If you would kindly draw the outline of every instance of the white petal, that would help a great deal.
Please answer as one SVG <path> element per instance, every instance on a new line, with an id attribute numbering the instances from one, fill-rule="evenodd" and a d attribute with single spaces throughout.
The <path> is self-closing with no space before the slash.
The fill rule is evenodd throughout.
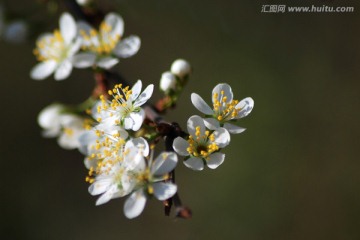
<path id="1" fill-rule="evenodd" d="M 132 128 L 134 124 L 134 122 L 132 118 L 128 117 L 127 116 L 124 120 L 124 128 L 127 130 L 132 129 Z"/>
<path id="2" fill-rule="evenodd" d="M 62 36 L 64 40 L 67 45 L 72 42 L 72 41 L 75 37 L 77 32 L 77 27 L 75 22 L 72 16 L 68 13 L 63 13 L 60 18 L 59 24 L 60 26 L 60 31 Z"/>
<path id="3" fill-rule="evenodd" d="M 187 128 L 190 135 L 195 136 L 196 128 L 196 127 L 200 127 L 200 134 L 202 135 L 204 134 L 206 129 L 205 128 L 204 120 L 200 117 L 196 115 L 194 115 L 190 117 L 187 122 Z"/>
<path id="4" fill-rule="evenodd" d="M 92 53 L 80 53 L 76 55 L 74 55 L 72 60 L 73 64 L 76 68 L 85 68 L 93 66 L 95 63 L 96 58 L 96 54 Z"/>
<path id="5" fill-rule="evenodd" d="M 170 198 L 175 194 L 177 190 L 177 186 L 175 184 L 169 183 L 158 182 L 153 184 L 155 198 L 156 197 L 158 200 L 163 201 Z"/>
<path id="6" fill-rule="evenodd" d="M 203 170 L 204 166 L 204 164 L 203 159 L 195 157 L 192 157 L 183 162 L 184 164 L 184 165 L 193 170 L 199 171 Z"/>
<path id="7" fill-rule="evenodd" d="M 246 117 L 252 110 L 254 106 L 254 102 L 252 98 L 251 97 L 247 97 L 239 102 L 236 106 L 236 108 L 242 108 L 236 117 L 237 119 L 240 118 Z"/>
<path id="8" fill-rule="evenodd" d="M 133 125 L 131 129 L 134 131 L 138 131 L 140 129 L 145 118 L 145 113 L 143 109 L 140 109 L 139 112 L 134 112 L 130 113 L 130 119 L 131 117 L 133 121 Z"/>
<path id="9" fill-rule="evenodd" d="M 173 152 L 162 152 L 155 160 L 152 166 L 151 167 L 151 173 L 156 176 L 162 176 L 170 172 L 176 167 L 178 159 L 176 154 Z"/>
<path id="10" fill-rule="evenodd" d="M 138 107 L 142 105 L 151 97 L 153 92 L 154 86 L 155 85 L 151 84 L 149 85 L 148 85 L 146 89 L 142 92 L 136 100 L 134 104 L 134 107 Z"/>
<path id="11" fill-rule="evenodd" d="M 46 138 L 51 138 L 59 136 L 59 135 L 61 132 L 61 127 L 60 125 L 58 126 L 44 130 L 43 132 L 42 130 L 42 136 Z"/>
<path id="12" fill-rule="evenodd" d="M 55 127 L 60 126 L 59 117 L 61 113 L 64 109 L 65 108 L 64 106 L 60 104 L 55 103 L 46 107 L 42 110 L 40 112 L 38 116 L 38 123 L 41 127 L 46 129 Z"/>
<path id="13" fill-rule="evenodd" d="M 97 63 L 98 66 L 105 69 L 109 69 L 118 63 L 120 61 L 116 58 L 110 57 L 104 57 L 100 59 Z"/>
<path id="14" fill-rule="evenodd" d="M 216 153 L 214 153 L 209 156 L 209 160 L 206 161 L 208 167 L 212 169 L 215 169 L 223 163 L 225 158 L 225 154 L 218 152 Z"/>
<path id="15" fill-rule="evenodd" d="M 118 36 L 122 36 L 124 31 L 124 22 L 121 16 L 115 13 L 110 13 L 105 16 L 104 22 L 111 27 L 111 34 L 113 37 Z"/>
<path id="16" fill-rule="evenodd" d="M 90 194 L 94 196 L 94 195 L 98 195 L 103 193 L 108 190 L 111 186 L 112 182 L 112 180 L 109 176 L 108 178 L 104 178 L 99 180 L 97 180 L 92 184 L 89 186 L 88 190 Z"/>
<path id="17" fill-rule="evenodd" d="M 214 136 L 215 136 L 215 140 L 214 141 L 220 148 L 224 148 L 226 146 L 230 143 L 230 135 L 228 131 L 224 128 L 219 128 L 213 132 Z"/>
<path id="18" fill-rule="evenodd" d="M 191 100 L 194 106 L 201 112 L 207 115 L 213 115 L 214 112 L 213 111 L 209 106 L 198 94 L 194 93 L 192 93 L 191 96 Z"/>
<path id="19" fill-rule="evenodd" d="M 231 102 L 233 98 L 233 94 L 230 85 L 223 83 L 221 84 L 216 85 L 212 92 L 212 100 L 215 93 L 219 94 L 217 100 L 221 102 L 222 102 L 222 96 L 221 92 L 224 91 L 224 95 L 222 95 L 227 97 L 227 101 L 225 102 Z"/>
<path id="20" fill-rule="evenodd" d="M 140 215 L 142 212 L 145 206 L 146 202 L 146 198 L 142 189 L 141 189 L 137 191 L 133 193 L 132 193 L 126 201 L 124 205 L 124 213 L 127 218 L 131 219 L 136 217 Z"/>
<path id="21" fill-rule="evenodd" d="M 140 137 L 139 138 L 135 138 L 130 140 L 126 142 L 125 147 L 125 152 L 128 149 L 132 148 L 136 147 L 134 148 L 140 149 L 143 156 L 148 156 L 149 152 L 149 147 L 148 143 L 144 138 Z"/>
<path id="22" fill-rule="evenodd" d="M 79 151 L 83 154 L 85 155 L 89 155 L 89 145 L 95 142 L 98 138 L 94 131 L 92 130 L 88 131 L 86 131 L 82 134 L 80 136 L 78 140 L 80 145 L 79 147 Z"/>
<path id="23" fill-rule="evenodd" d="M 131 90 L 132 90 L 131 99 L 133 100 L 138 99 L 136 98 L 140 95 L 142 87 L 142 81 L 140 80 L 138 80 L 133 86 Z"/>
<path id="24" fill-rule="evenodd" d="M 216 119 L 212 118 L 205 118 L 204 121 L 206 127 L 211 130 L 215 130 L 220 127 L 220 124 Z"/>
<path id="25" fill-rule="evenodd" d="M 141 41 L 139 37 L 133 35 L 126 38 L 125 38 L 118 43 L 113 52 L 118 57 L 123 58 L 127 58 L 132 56 L 136 54 L 140 48 L 141 44 Z"/>
<path id="26" fill-rule="evenodd" d="M 189 148 L 189 143 L 184 139 L 180 137 L 177 137 L 173 142 L 173 147 L 174 149 L 179 155 L 184 156 L 188 156 L 189 154 L 187 150 L 188 146 Z"/>
<path id="27" fill-rule="evenodd" d="M 55 72 L 54 78 L 56 79 L 54 80 L 63 80 L 67 78 L 70 74 L 72 70 L 72 65 L 70 61 L 69 60 L 65 60 L 60 64 Z"/>
<path id="28" fill-rule="evenodd" d="M 62 133 L 58 139 L 57 141 L 60 147 L 61 147 L 68 150 L 74 149 L 78 148 L 79 144 L 77 137 L 68 136 L 66 133 Z"/>
<path id="29" fill-rule="evenodd" d="M 239 127 L 235 125 L 229 123 L 225 123 L 224 126 L 224 128 L 228 130 L 229 133 L 234 134 L 238 134 L 243 132 L 247 129 L 240 127 Z"/>
<path id="30" fill-rule="evenodd" d="M 78 21 L 77 23 L 77 27 L 79 32 L 84 31 L 88 36 L 90 32 L 94 28 L 86 22 L 84 21 Z M 81 37 L 81 34 L 80 35 Z"/>
<path id="31" fill-rule="evenodd" d="M 117 185 L 111 185 L 111 186 L 105 193 L 100 196 L 96 202 L 96 205 L 100 205 L 106 203 L 112 199 L 115 193 L 119 192 L 118 191 Z"/>
<path id="32" fill-rule="evenodd" d="M 37 80 L 42 80 L 46 78 L 52 74 L 55 70 L 57 66 L 57 62 L 52 60 L 47 60 L 49 61 L 42 62 L 37 64 L 32 70 L 30 74 L 31 78 Z"/>

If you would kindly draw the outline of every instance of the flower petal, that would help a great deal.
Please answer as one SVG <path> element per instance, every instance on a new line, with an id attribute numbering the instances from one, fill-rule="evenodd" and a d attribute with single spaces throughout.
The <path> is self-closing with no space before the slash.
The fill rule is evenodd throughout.
<path id="1" fill-rule="evenodd" d="M 140 109 L 139 112 L 134 112 L 130 113 L 130 119 L 131 117 L 133 121 L 133 125 L 131 129 L 134 131 L 138 131 L 140 129 L 145 118 L 145 113 L 143 109 Z"/>
<path id="2" fill-rule="evenodd" d="M 151 173 L 156 176 L 162 176 L 170 172 L 176 167 L 178 159 L 176 154 L 173 152 L 162 152 L 155 160 L 152 166 L 151 167 Z"/>
<path id="3" fill-rule="evenodd" d="M 125 38 L 118 43 L 113 52 L 117 57 L 123 58 L 127 58 L 132 56 L 136 54 L 140 48 L 141 44 L 141 41 L 139 37 L 134 35 L 132 35 L 126 38 Z"/>
<path id="4" fill-rule="evenodd" d="M 70 74 L 72 70 L 72 65 L 70 61 L 69 60 L 65 60 L 60 64 L 55 72 L 54 79 L 60 81 L 58 80 L 63 80 L 67 78 Z"/>
<path id="5" fill-rule="evenodd" d="M 124 213 L 127 218 L 131 219 L 136 217 L 140 215 L 142 212 L 145 206 L 146 202 L 146 198 L 144 193 L 142 189 L 140 189 L 130 195 L 127 199 L 124 205 Z"/>
<path id="6" fill-rule="evenodd" d="M 243 132 L 247 129 L 240 127 L 239 127 L 235 125 L 229 123 L 225 123 L 224 126 L 224 128 L 228 130 L 229 133 L 234 134 L 238 134 Z"/>
<path id="7" fill-rule="evenodd" d="M 193 170 L 199 171 L 203 170 L 204 166 L 204 164 L 203 159 L 195 157 L 192 157 L 183 162 L 184 164 L 184 165 Z"/>
<path id="8" fill-rule="evenodd" d="M 192 93 L 191 96 L 191 100 L 194 106 L 201 112 L 207 115 L 213 115 L 214 112 L 213 111 L 209 106 L 198 94 L 194 93 Z"/>
<path id="9" fill-rule="evenodd" d="M 206 127 L 211 130 L 215 130 L 220 127 L 220 123 L 215 119 L 213 118 L 205 118 L 204 120 L 203 118 Z"/>
<path id="10" fill-rule="evenodd" d="M 112 179 L 109 177 L 105 178 L 103 178 L 99 180 L 97 180 L 89 186 L 88 190 L 91 195 L 97 195 L 101 194 L 105 192 L 110 188 L 112 183 Z"/>
<path id="11" fill-rule="evenodd" d="M 124 31 L 124 22 L 121 16 L 115 13 L 110 13 L 105 16 L 104 22 L 111 27 L 111 33 L 110 33 L 112 37 L 118 36 L 122 36 Z"/>
<path id="12" fill-rule="evenodd" d="M 80 152 L 85 155 L 89 155 L 89 145 L 94 142 L 98 139 L 98 137 L 95 133 L 95 131 L 91 130 L 90 131 L 86 131 L 80 135 L 78 141 L 79 139 L 79 145 L 80 143 L 79 150 Z"/>
<path id="13" fill-rule="evenodd" d="M 46 78 L 52 74 L 55 70 L 57 66 L 57 62 L 52 60 L 47 60 L 49 61 L 42 62 L 37 64 L 31 71 L 30 75 L 32 79 L 37 80 L 42 80 Z"/>
<path id="14" fill-rule="evenodd" d="M 224 128 L 219 128 L 213 132 L 215 138 L 214 142 L 221 148 L 223 148 L 227 146 L 230 142 L 230 135 L 228 131 Z"/>
<path id="15" fill-rule="evenodd" d="M 66 45 L 69 45 L 75 37 L 77 33 L 77 27 L 74 18 L 68 13 L 63 13 L 61 16 L 59 21 L 60 31 Z"/>
<path id="16" fill-rule="evenodd" d="M 106 192 L 100 196 L 96 202 L 96 204 L 97 206 L 108 202 L 109 201 L 113 198 L 114 194 L 116 194 L 118 191 L 117 185 L 113 184 L 114 185 L 111 185 L 109 189 Z"/>
<path id="17" fill-rule="evenodd" d="M 97 63 L 97 67 L 98 66 L 105 69 L 109 69 L 116 65 L 119 61 L 117 58 L 109 57 L 105 57 L 101 58 Z"/>
<path id="18" fill-rule="evenodd" d="M 173 142 L 173 147 L 176 152 L 180 155 L 183 156 L 188 156 L 189 154 L 187 150 L 188 146 L 189 148 L 189 143 L 184 139 L 181 137 L 177 137 Z"/>
<path id="19" fill-rule="evenodd" d="M 206 161 L 208 167 L 212 169 L 215 169 L 223 163 L 225 158 L 225 154 L 218 152 L 216 153 L 214 153 L 209 156 L 209 160 Z"/>
<path id="20" fill-rule="evenodd" d="M 212 92 L 212 99 L 214 103 L 214 99 L 213 97 L 215 93 L 218 95 L 217 100 L 220 102 L 222 102 L 222 97 L 225 96 L 227 97 L 227 101 L 225 102 L 231 102 L 233 98 L 233 94 L 230 85 L 226 84 L 227 83 L 223 83 L 215 86 Z M 221 92 L 224 91 L 224 95 L 222 96 Z"/>
<path id="21" fill-rule="evenodd" d="M 252 110 L 254 106 L 254 101 L 251 97 L 247 97 L 239 102 L 236 106 L 236 108 L 240 108 L 241 109 L 236 117 L 236 119 L 242 118 L 247 116 Z"/>
<path id="22" fill-rule="evenodd" d="M 175 184 L 171 183 L 168 183 L 158 182 L 153 184 L 155 198 L 156 197 L 158 200 L 163 201 L 170 198 L 175 194 L 177 190 L 177 186 Z"/>
<path id="23" fill-rule="evenodd" d="M 139 95 L 140 95 L 142 87 L 142 81 L 140 80 L 138 80 L 133 86 L 131 90 L 132 90 L 131 98 L 133 101 L 136 100 Z"/>
<path id="24" fill-rule="evenodd" d="M 187 122 L 187 128 L 190 135 L 195 136 L 196 131 L 196 127 L 200 127 L 200 134 L 202 135 L 204 134 L 206 129 L 205 127 L 204 120 L 200 117 L 196 115 L 194 115 L 190 117 Z"/>
<path id="25" fill-rule="evenodd" d="M 141 150 L 142 155 L 146 157 L 149 153 L 149 147 L 148 143 L 144 138 L 140 137 L 138 138 L 134 138 L 126 142 L 125 147 L 125 152 L 128 149 L 134 148 L 134 147 Z"/>
<path id="26" fill-rule="evenodd" d="M 149 85 L 148 85 L 146 89 L 142 92 L 136 100 L 135 99 L 134 107 L 138 107 L 142 105 L 151 97 L 153 92 L 154 86 L 155 85 L 151 84 Z"/>
<path id="27" fill-rule="evenodd" d="M 80 53 L 73 56 L 73 57 L 72 61 L 75 67 L 78 68 L 87 68 L 93 66 L 95 63 L 96 58 L 96 54 L 92 53 Z"/>

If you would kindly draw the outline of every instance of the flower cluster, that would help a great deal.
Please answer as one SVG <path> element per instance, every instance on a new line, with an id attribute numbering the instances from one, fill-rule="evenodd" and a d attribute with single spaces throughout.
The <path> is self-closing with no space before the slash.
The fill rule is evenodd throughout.
<path id="1" fill-rule="evenodd" d="M 175 108 L 176 102 L 189 79 L 192 69 L 186 60 L 178 59 L 173 62 L 169 71 L 163 73 L 159 85 L 164 96 L 154 105 L 149 102 L 154 90 L 154 85 L 150 84 L 143 90 L 143 83 L 139 79 L 131 88 L 116 72 L 107 70 L 118 63 L 120 58 L 126 58 L 136 54 L 140 47 L 140 38 L 133 35 L 123 39 L 124 22 L 118 14 L 108 13 L 97 29 L 84 21 L 77 21 L 68 13 L 62 13 L 59 23 L 60 28 L 52 33 L 43 34 L 37 41 L 37 47 L 34 52 L 40 62 L 31 70 L 31 78 L 41 80 L 53 74 L 56 80 L 62 80 L 69 76 L 73 68 L 88 68 L 94 72 L 96 86 L 91 96 L 84 103 L 74 106 L 68 106 L 60 103 L 52 104 L 41 111 L 38 117 L 38 123 L 43 129 L 43 137 L 57 137 L 59 145 L 66 149 L 78 149 L 84 156 L 84 164 L 88 171 L 85 181 L 90 184 L 88 190 L 91 195 L 99 196 L 95 205 L 104 204 L 115 198 L 127 197 L 124 204 L 124 215 L 131 219 L 141 215 L 147 200 L 154 197 L 163 202 L 166 214 L 170 213 L 171 205 L 175 206 L 177 216 L 186 218 L 192 215 L 190 210 L 182 205 L 177 190 L 174 177 L 179 155 L 184 157 L 184 165 L 194 170 L 203 170 L 205 166 L 216 170 L 224 161 L 226 155 L 221 151 L 230 144 L 230 134 L 242 133 L 245 129 L 234 124 L 237 120 L 246 116 L 253 110 L 254 102 L 250 97 L 240 101 L 234 100 L 231 87 L 227 84 L 219 84 L 212 90 L 212 108 L 196 92 L 191 95 L 192 104 L 205 116 L 192 115 L 187 122 L 187 132 L 181 129 L 179 124 L 166 122 L 163 117 L 167 108 Z M 154 154 L 160 141 L 166 146 L 159 154 Z"/>
<path id="2" fill-rule="evenodd" d="M 54 32 L 41 35 L 37 41 L 34 53 L 40 63 L 33 68 L 30 75 L 34 80 L 42 80 L 54 73 L 55 80 L 61 80 L 65 79 L 71 74 L 73 67 L 79 68 L 96 67 L 105 69 L 109 69 L 118 63 L 120 58 L 127 58 L 136 54 L 140 47 L 140 38 L 136 36 L 132 36 L 122 39 L 124 28 L 124 23 L 122 18 L 118 14 L 110 13 L 105 16 L 104 20 L 100 25 L 99 30 L 95 30 L 91 25 L 83 21 L 75 22 L 74 18 L 68 13 L 63 13 L 60 18 L 59 23 L 59 29 L 54 30 Z"/>
<path id="3" fill-rule="evenodd" d="M 181 137 L 177 137 L 174 141 L 173 147 L 178 154 L 186 157 L 184 164 L 188 167 L 194 170 L 203 170 L 204 166 L 205 165 L 212 169 L 217 168 L 225 160 L 225 154 L 220 152 L 222 148 L 226 147 L 230 142 L 230 133 L 242 133 L 245 129 L 227 122 L 233 121 L 246 116 L 250 113 L 254 105 L 254 101 L 250 97 L 246 98 L 239 102 L 238 100 L 233 100 L 233 95 L 231 87 L 227 84 L 219 84 L 213 89 L 212 93 L 213 109 L 209 107 L 206 103 L 198 94 L 194 93 L 191 96 L 192 103 L 199 111 L 205 114 L 205 119 L 195 115 L 189 118 L 187 125 L 189 135 L 186 141 Z"/>

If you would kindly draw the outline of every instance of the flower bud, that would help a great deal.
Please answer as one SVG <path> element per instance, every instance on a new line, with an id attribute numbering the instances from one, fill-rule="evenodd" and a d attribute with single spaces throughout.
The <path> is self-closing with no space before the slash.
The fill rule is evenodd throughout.
<path id="1" fill-rule="evenodd" d="M 171 72 L 181 78 L 183 78 L 187 75 L 189 75 L 191 71 L 191 67 L 189 63 L 186 60 L 182 59 L 178 59 L 174 61 L 171 67 Z"/>
<path id="2" fill-rule="evenodd" d="M 165 92 L 169 91 L 170 90 L 175 90 L 177 81 L 176 76 L 172 73 L 168 71 L 162 74 L 160 81 L 160 89 Z"/>

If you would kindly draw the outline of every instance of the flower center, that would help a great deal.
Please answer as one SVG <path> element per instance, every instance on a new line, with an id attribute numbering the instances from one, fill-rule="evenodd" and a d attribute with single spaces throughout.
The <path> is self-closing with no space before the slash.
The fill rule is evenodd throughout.
<path id="1" fill-rule="evenodd" d="M 111 26 L 104 22 L 102 22 L 99 31 L 98 31 L 94 29 L 90 30 L 89 34 L 84 31 L 85 30 L 80 30 L 80 33 L 83 38 L 86 42 L 85 46 L 83 46 L 83 50 L 87 50 L 98 53 L 98 54 L 103 55 L 107 55 L 111 53 L 119 41 L 121 36 L 117 34 L 115 35 L 110 32 L 113 30 Z"/>
<path id="2" fill-rule="evenodd" d="M 122 124 L 122 120 L 127 117 L 132 112 L 136 111 L 138 109 L 134 108 L 132 100 L 130 99 L 132 92 L 132 90 L 127 86 L 123 88 L 121 84 L 117 84 L 113 89 L 108 91 L 108 94 L 114 98 L 110 101 L 112 102 L 107 101 L 103 95 L 100 96 L 101 103 L 102 104 L 97 107 L 97 112 L 101 114 L 101 111 L 105 111 L 109 112 L 109 116 L 112 117 L 116 114 L 118 114 L 114 116 L 119 116 L 119 118 L 115 120 L 115 124 L 117 125 Z M 101 118 L 98 119 L 98 121 L 101 122 Z"/>
<path id="3" fill-rule="evenodd" d="M 218 93 L 214 93 L 213 96 L 213 103 L 214 113 L 215 111 L 214 117 L 220 122 L 229 120 L 235 118 L 238 114 L 241 109 L 236 107 L 239 101 L 237 100 L 233 100 L 228 102 L 227 96 L 223 96 L 225 95 L 223 89 L 220 94 L 221 94 L 220 99 Z"/>
<path id="4" fill-rule="evenodd" d="M 67 47 L 64 42 L 64 40 L 59 30 L 55 30 L 53 34 L 51 36 L 45 37 L 37 41 L 36 45 L 37 47 L 33 52 L 39 61 L 55 60 L 57 62 L 61 62 L 67 55 Z"/>
<path id="5" fill-rule="evenodd" d="M 187 151 L 191 156 L 203 158 L 207 160 L 210 154 L 218 150 L 219 148 L 215 142 L 214 143 L 215 138 L 214 134 L 209 131 L 205 131 L 205 135 L 202 135 L 200 130 L 200 126 L 195 127 L 195 136 L 190 135 L 188 140 L 189 146 L 187 149 Z"/>
<path id="6" fill-rule="evenodd" d="M 69 128 L 64 128 L 63 130 L 66 135 L 70 137 L 73 136 L 74 132 L 73 129 Z"/>

